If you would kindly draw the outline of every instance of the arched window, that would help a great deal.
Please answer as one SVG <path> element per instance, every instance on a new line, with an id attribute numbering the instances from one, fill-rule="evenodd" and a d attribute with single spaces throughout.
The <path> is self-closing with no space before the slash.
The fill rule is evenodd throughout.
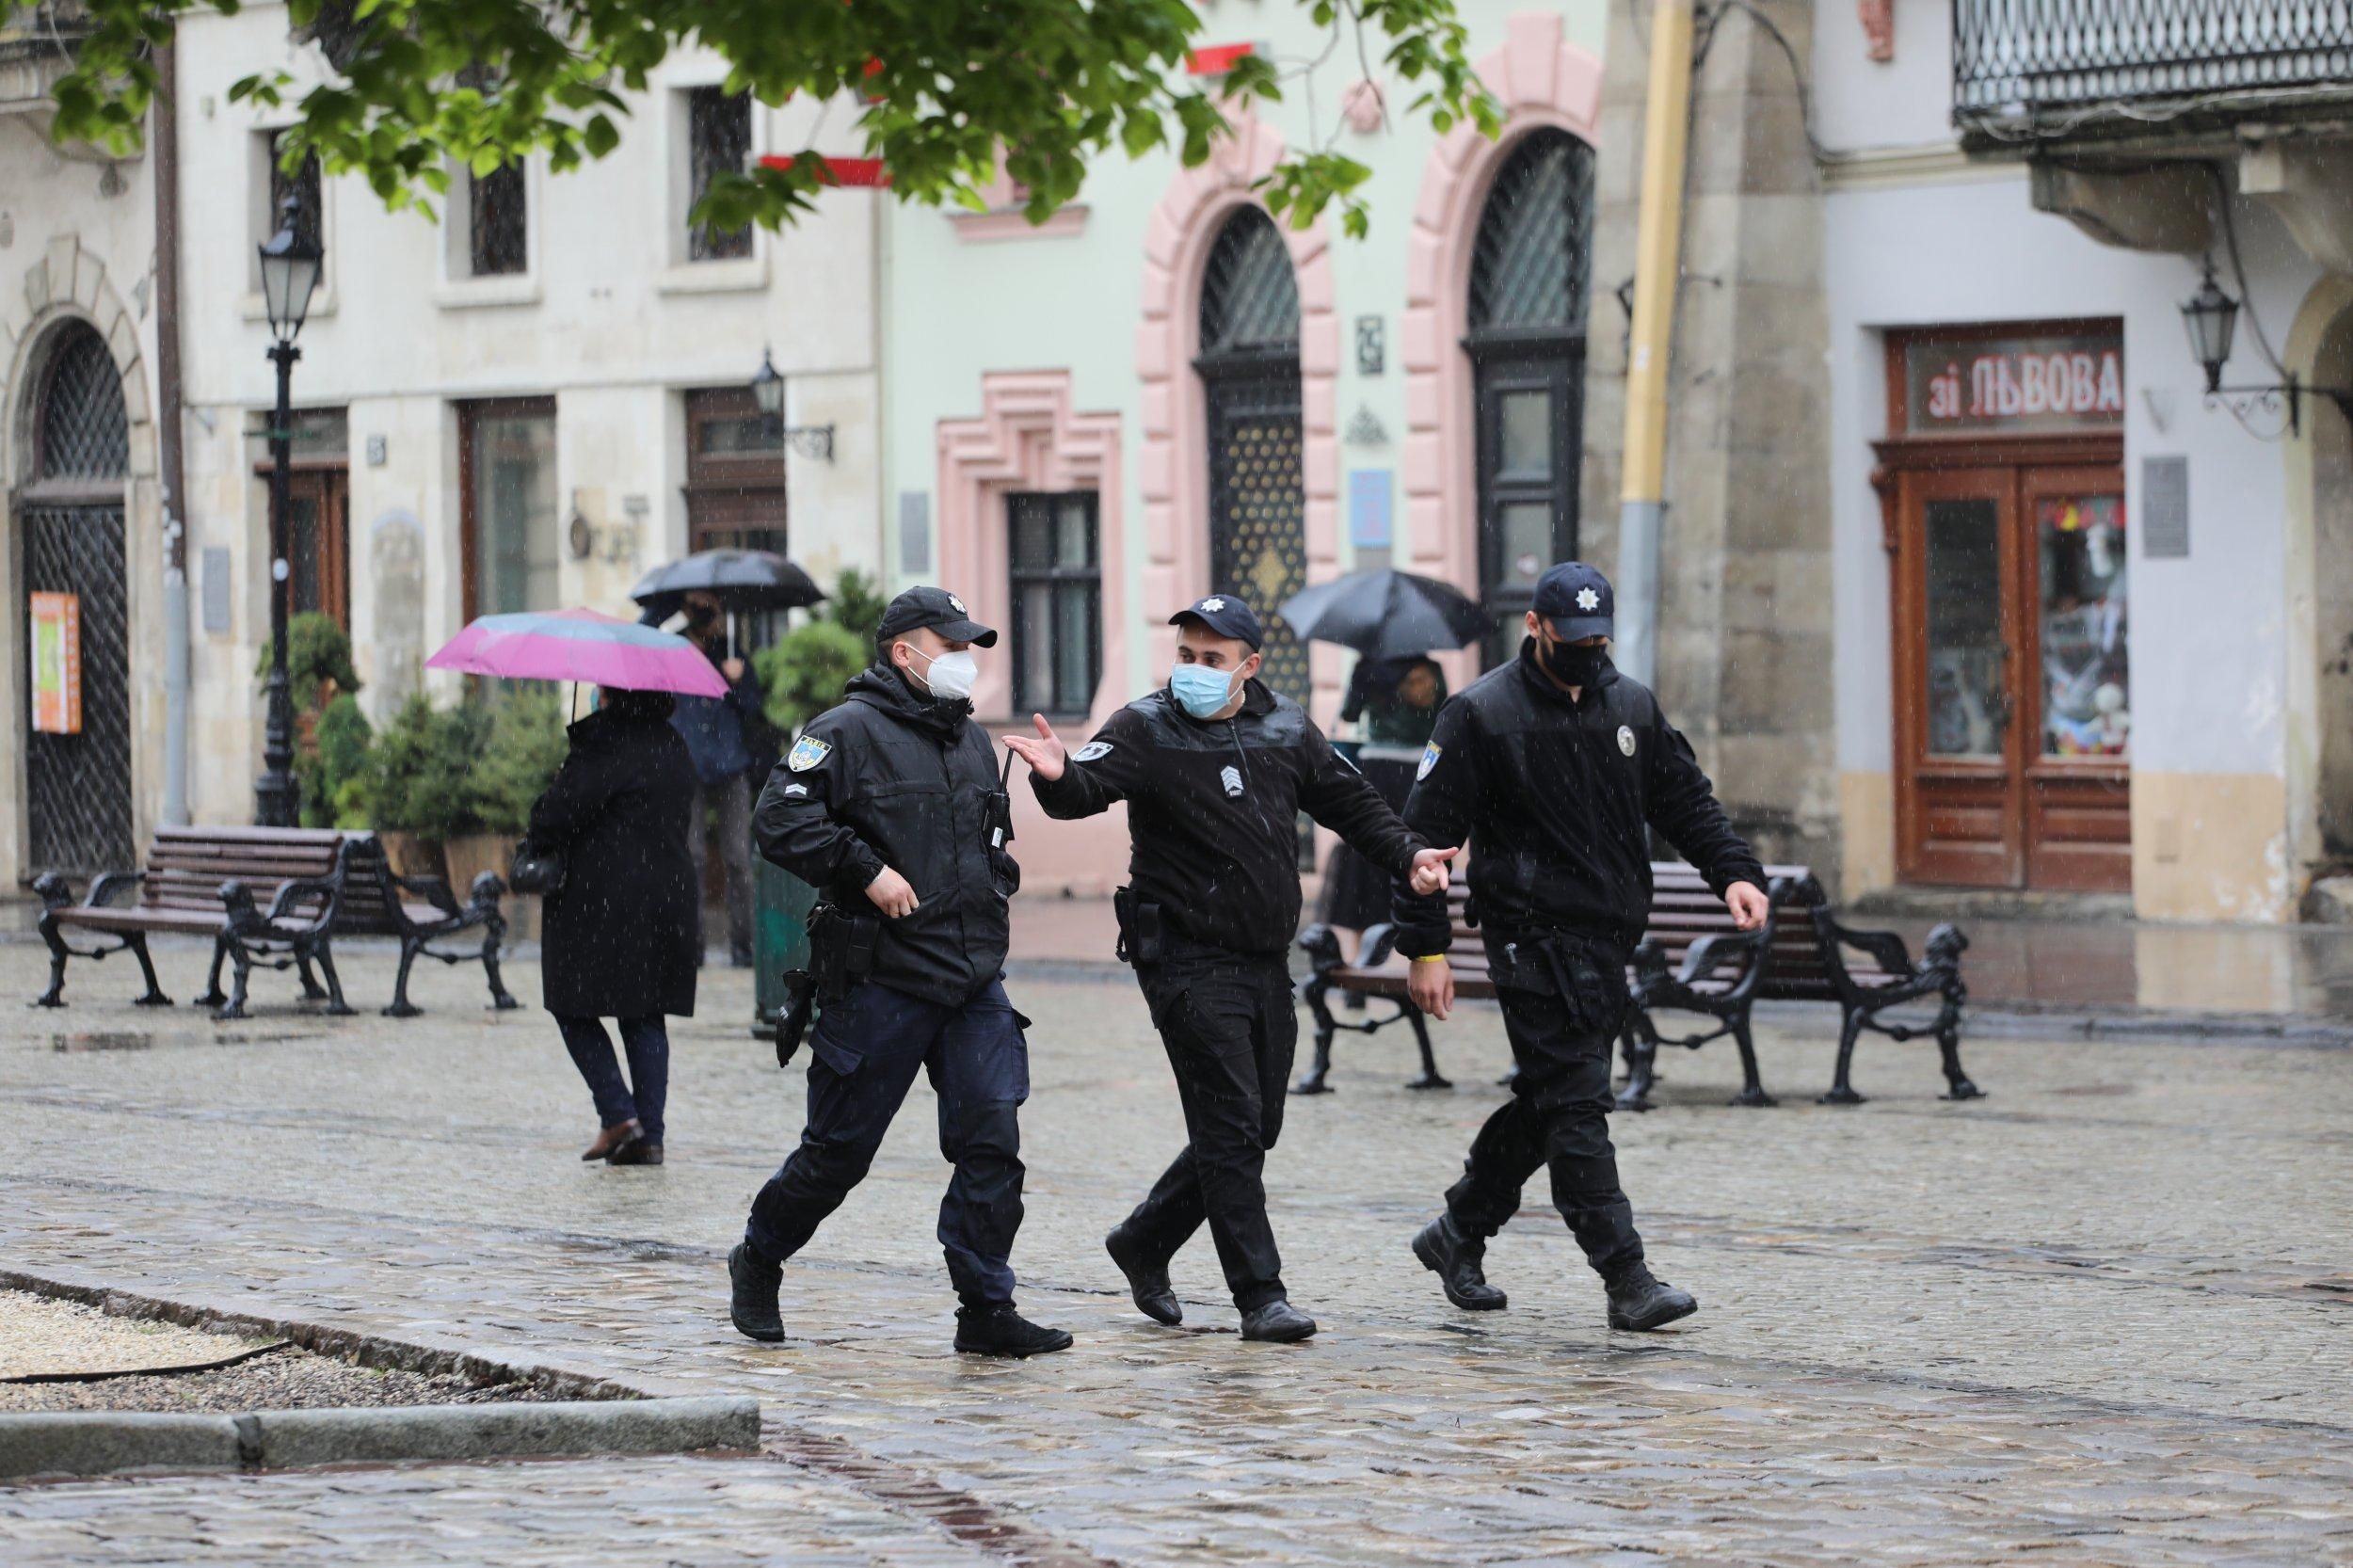
<path id="1" fill-rule="evenodd" d="M 1517 642 L 1512 625 L 1527 609 L 1535 581 L 1547 565 L 1577 554 L 1593 163 L 1591 148 L 1565 133 L 1546 127 L 1527 135 L 1499 169 L 1483 209 L 1471 260 L 1465 350 L 1474 361 L 1481 591 L 1499 617 L 1498 654 Z"/>
<path id="2" fill-rule="evenodd" d="M 1242 597 L 1257 611 L 1266 632 L 1262 678 L 1274 689 L 1304 703 L 1310 684 L 1306 652 L 1276 612 L 1281 603 L 1306 584 L 1298 292 L 1288 248 L 1273 221 L 1256 206 L 1235 210 L 1218 235 L 1205 270 L 1201 295 L 1198 371 L 1204 382 L 1208 413 L 1211 586 Z"/>
<path id="3" fill-rule="evenodd" d="M 19 648 L 32 650 L 24 717 L 27 845 L 32 872 L 93 872 L 134 863 L 124 503 L 130 437 L 120 374 L 104 340 L 84 322 L 57 326 L 41 373 L 33 380 L 31 477 L 19 491 L 16 520 L 24 593 Z"/>

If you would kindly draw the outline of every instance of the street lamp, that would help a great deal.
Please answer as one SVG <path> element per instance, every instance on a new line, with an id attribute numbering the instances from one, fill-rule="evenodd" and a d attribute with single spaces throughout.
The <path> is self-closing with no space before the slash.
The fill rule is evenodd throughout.
<path id="1" fill-rule="evenodd" d="M 2308 392 L 2329 398 L 2349 420 L 2353 420 L 2353 390 L 2306 386 L 2291 372 L 2280 383 L 2265 386 L 2224 387 L 2220 379 L 2232 351 L 2240 303 L 2219 288 L 2209 264 L 2198 292 L 2180 306 L 2188 343 L 2206 377 L 2205 405 L 2224 405 L 2246 425 L 2248 413 L 2257 408 L 2283 416 L 2283 435 L 2300 435 L 2301 398 Z"/>
<path id="2" fill-rule="evenodd" d="M 767 427 L 793 451 L 808 458 L 833 461 L 835 427 L 830 424 L 820 426 L 787 426 L 782 424 L 786 383 L 774 365 L 771 351 L 763 347 L 762 362 L 750 380 L 750 389 Z"/>
<path id="3" fill-rule="evenodd" d="M 264 298 L 273 341 L 267 356 L 276 366 L 276 408 L 267 436 L 272 460 L 269 495 L 271 665 L 267 682 L 263 771 L 255 788 L 255 823 L 263 826 L 294 826 L 298 822 L 296 786 L 293 774 L 293 721 L 287 657 L 288 600 L 291 589 L 287 522 L 291 425 L 290 389 L 292 366 L 301 354 L 295 344 L 322 269 L 323 248 L 304 233 L 298 194 L 290 192 L 282 201 L 280 230 L 259 247 Z"/>

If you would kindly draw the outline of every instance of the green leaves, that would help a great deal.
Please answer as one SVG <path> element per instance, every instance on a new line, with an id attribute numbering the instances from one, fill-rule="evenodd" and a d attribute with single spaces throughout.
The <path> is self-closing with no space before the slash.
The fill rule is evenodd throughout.
<path id="1" fill-rule="evenodd" d="M 329 172 L 358 172 L 389 206 L 428 205 L 456 166 L 484 173 L 520 156 L 541 155 L 558 172 L 613 153 L 654 70 L 680 48 L 709 47 L 728 64 L 728 85 L 774 106 L 796 96 L 831 101 L 851 93 L 863 153 L 884 159 L 899 200 L 973 206 L 1001 168 L 1025 189 L 1027 216 L 1039 221 L 1078 194 L 1090 161 L 1113 150 L 1134 159 L 1171 147 L 1188 167 L 1207 161 L 1230 112 L 1279 98 L 1295 63 L 1245 56 L 1207 93 L 1184 70 L 1203 20 L 1182 0 L 289 0 L 288 20 L 334 72 L 308 88 L 283 71 L 256 72 L 230 88 L 232 101 L 298 115 L 285 155 L 316 154 Z M 1453 0 L 1289 0 L 1333 38 L 1420 92 L 1411 105 L 1442 132 L 1465 120 L 1493 136 L 1501 115 L 1472 72 Z M 235 13 L 239 0 L 84 0 L 93 28 L 56 90 L 56 135 L 126 152 L 136 149 L 153 93 L 152 51 L 185 14 Z M 761 167 L 714 183 L 691 220 L 725 231 L 751 221 L 777 228 L 809 208 L 825 181 L 812 157 L 782 168 Z M 1364 233 L 1366 168 L 1326 147 L 1295 152 L 1266 182 L 1268 203 L 1302 227 L 1337 203 L 1346 232 Z"/>

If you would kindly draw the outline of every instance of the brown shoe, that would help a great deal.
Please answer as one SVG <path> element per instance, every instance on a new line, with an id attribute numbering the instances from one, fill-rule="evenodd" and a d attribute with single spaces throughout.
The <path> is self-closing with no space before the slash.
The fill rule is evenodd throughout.
<path id="1" fill-rule="evenodd" d="M 634 1117 L 621 1123 L 602 1128 L 598 1138 L 579 1158 L 584 1162 L 609 1159 L 617 1151 L 643 1140 L 643 1131 L 640 1124 Z"/>
<path id="2" fill-rule="evenodd" d="M 660 1165 L 664 1163 L 664 1149 L 661 1144 L 640 1138 L 622 1146 L 606 1158 L 610 1165 Z"/>

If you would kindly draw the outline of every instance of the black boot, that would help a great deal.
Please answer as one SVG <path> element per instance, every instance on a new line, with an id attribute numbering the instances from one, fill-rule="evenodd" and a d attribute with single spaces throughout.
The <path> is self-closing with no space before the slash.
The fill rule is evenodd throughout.
<path id="1" fill-rule="evenodd" d="M 731 1285 L 730 1315 L 734 1326 L 746 1336 L 765 1342 L 782 1341 L 785 1337 L 778 1306 L 781 1269 L 757 1254 L 747 1241 L 739 1241 L 727 1256 Z"/>
<path id="2" fill-rule="evenodd" d="M 961 1307 L 958 1311 L 954 1349 L 961 1352 L 1010 1358 L 1019 1358 L 1066 1350 L 1074 1343 L 1069 1333 L 1034 1324 L 1024 1320 L 1010 1302 Z"/>
<path id="3" fill-rule="evenodd" d="M 1607 1279 L 1609 1327 L 1616 1330 L 1647 1331 L 1691 1315 L 1699 1306 L 1692 1294 L 1662 1283 L 1653 1276 L 1644 1264 L 1639 1263 Z"/>
<path id="4" fill-rule="evenodd" d="M 1151 1258 L 1143 1243 L 1122 1224 L 1108 1234 L 1105 1240 L 1106 1251 L 1127 1279 L 1134 1304 L 1141 1312 L 1160 1324 L 1174 1326 L 1182 1322 L 1182 1310 L 1169 1279 L 1167 1258 Z"/>
<path id="5" fill-rule="evenodd" d="M 1464 1237 L 1448 1215 L 1442 1215 L 1418 1231 L 1412 1243 L 1413 1252 L 1428 1270 L 1437 1273 L 1448 1300 L 1459 1308 L 1474 1311 L 1501 1310 L 1509 1304 L 1506 1292 L 1487 1283 L 1482 1273 L 1484 1240 Z"/>
<path id="6" fill-rule="evenodd" d="M 1246 1341 L 1287 1343 L 1304 1340 L 1316 1334 L 1318 1326 L 1314 1320 L 1291 1305 L 1285 1298 L 1275 1297 L 1244 1313 L 1240 1335 Z"/>

